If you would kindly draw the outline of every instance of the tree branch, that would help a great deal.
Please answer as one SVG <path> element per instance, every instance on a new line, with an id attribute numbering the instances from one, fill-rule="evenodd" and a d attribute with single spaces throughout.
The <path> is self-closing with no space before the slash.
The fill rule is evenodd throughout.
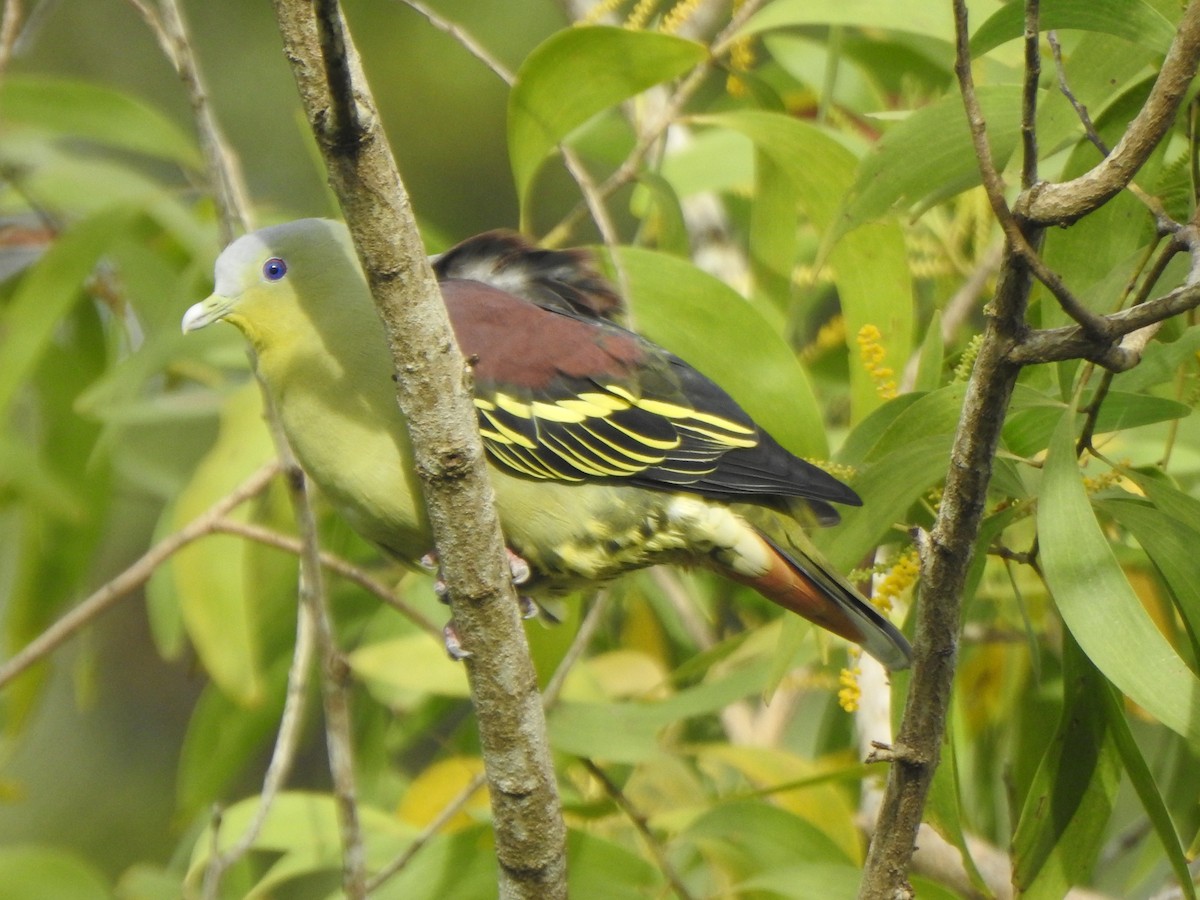
<path id="1" fill-rule="evenodd" d="M 1128 185 L 1173 123 L 1180 103 L 1195 74 L 1200 55 L 1200 0 L 1191 0 L 1183 14 L 1174 40 L 1147 100 L 1111 153 L 1085 174 L 1069 181 L 1035 186 L 1019 207 L 1020 214 L 1029 222 L 1040 225 L 1067 225 L 1098 208 Z"/>
<path id="2" fill-rule="evenodd" d="M 46 629 L 0 668 L 0 689 L 38 661 L 42 660 L 93 620 L 146 583 L 159 566 L 182 547 L 216 530 L 216 523 L 239 505 L 262 491 L 279 472 L 279 465 L 274 461 L 261 468 L 229 494 L 182 528 L 162 539 L 117 576 L 108 581 Z"/>
<path id="3" fill-rule="evenodd" d="M 1009 351 L 1009 362 L 1021 365 L 1060 361 L 1079 358 L 1087 359 L 1114 371 L 1124 371 L 1135 366 L 1145 345 L 1137 346 L 1123 341 L 1115 347 L 1108 341 L 1098 342 L 1087 336 L 1079 325 L 1033 331 Z M 1104 317 L 1105 327 L 1113 338 L 1130 335 L 1200 306 L 1200 284 L 1185 284 L 1159 297 Z"/>
<path id="4" fill-rule="evenodd" d="M 469 372 L 455 343 L 406 195 L 396 169 L 356 52 L 336 1 L 318 0 L 315 11 L 306 0 L 275 0 L 275 10 L 300 94 L 385 327 L 396 366 L 399 402 L 408 419 L 414 452 L 460 639 L 472 656 L 466 664 L 478 722 L 494 815 L 502 897 L 565 897 L 565 835 L 534 672 L 511 583 L 468 386 Z M 344 58 L 329 58 L 334 49 L 344 51 Z"/>

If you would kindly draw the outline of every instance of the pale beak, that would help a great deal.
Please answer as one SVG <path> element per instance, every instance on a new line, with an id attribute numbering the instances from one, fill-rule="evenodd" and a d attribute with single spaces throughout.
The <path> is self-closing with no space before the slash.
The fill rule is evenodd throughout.
<path id="1" fill-rule="evenodd" d="M 229 298 L 214 294 L 204 300 L 189 307 L 183 317 L 181 324 L 182 330 L 185 334 L 202 328 L 223 318 L 230 310 L 232 302 Z"/>

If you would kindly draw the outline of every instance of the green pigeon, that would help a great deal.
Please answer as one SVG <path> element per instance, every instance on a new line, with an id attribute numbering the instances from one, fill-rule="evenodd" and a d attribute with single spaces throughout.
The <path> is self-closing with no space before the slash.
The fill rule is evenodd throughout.
<path id="1" fill-rule="evenodd" d="M 611 321 L 619 299 L 582 252 L 539 250 L 512 233 L 491 232 L 466 241 L 432 261 L 459 346 L 474 368 L 474 402 L 504 536 L 524 593 L 535 598 L 560 595 L 656 564 L 707 567 L 857 645 L 891 669 L 907 667 L 912 653 L 904 636 L 819 557 L 804 529 L 838 521 L 834 504 L 861 505 L 858 495 L 834 476 L 786 451 L 718 385 L 663 348 Z M 415 563 L 435 551 L 403 413 L 396 402 L 390 349 L 345 227 L 331 220 L 304 219 L 246 234 L 230 244 L 216 261 L 214 294 L 188 309 L 181 325 L 186 333 L 224 319 L 249 340 L 258 373 L 277 406 L 283 428 L 304 470 L 355 530 L 400 560 Z"/>

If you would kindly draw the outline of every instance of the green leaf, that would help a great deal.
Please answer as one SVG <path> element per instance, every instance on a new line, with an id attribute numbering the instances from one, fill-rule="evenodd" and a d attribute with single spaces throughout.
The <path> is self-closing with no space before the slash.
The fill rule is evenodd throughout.
<path id="1" fill-rule="evenodd" d="M 822 530 L 813 535 L 814 542 L 837 570 L 846 571 L 859 564 L 863 556 L 883 539 L 896 524 L 904 522 L 910 508 L 932 487 L 944 478 L 953 440 L 953 434 L 934 434 L 923 437 L 879 458 L 860 470 L 850 482 L 864 499 L 864 507 L 841 508 L 842 523 L 835 528 Z"/>
<path id="2" fill-rule="evenodd" d="M 962 825 L 962 807 L 959 786 L 958 745 L 958 731 L 951 726 L 947 730 L 942 759 L 935 771 L 930 787 L 927 803 L 926 820 L 946 841 L 958 850 L 969 879 L 981 896 L 987 896 L 990 892 L 971 854 Z"/>
<path id="3" fill-rule="evenodd" d="M 775 870 L 796 865 L 801 862 L 829 865 L 854 863 L 830 837 L 803 818 L 763 802 L 741 801 L 719 805 L 702 814 L 677 840 L 696 845 L 735 882 L 767 874 Z"/>
<path id="4" fill-rule="evenodd" d="M 785 340 L 770 325 L 758 301 L 745 299 L 730 287 L 684 260 L 650 250 L 620 247 L 618 254 L 629 291 L 628 297 L 637 330 L 682 358 L 723 387 L 783 445 L 799 455 L 819 459 L 828 455 L 822 414 L 806 372 Z"/>
<path id="5" fill-rule="evenodd" d="M 662 896 L 664 879 L 660 872 L 643 857 L 618 844 L 595 835 L 573 829 L 568 832 L 567 855 L 570 862 L 568 869 L 568 895 L 574 900 L 613 900 L 624 897 L 643 897 Z"/>
<path id="6" fill-rule="evenodd" d="M 951 436 L 956 432 L 966 391 L 966 383 L 954 383 L 922 396 L 918 396 L 882 433 L 862 461 L 869 463 L 873 462 L 920 439 L 938 435 Z"/>
<path id="7" fill-rule="evenodd" d="M 0 315 L 0 417 L 6 416 L 19 387 L 28 379 L 53 338 L 55 329 L 81 295 L 83 285 L 110 242 L 129 225 L 136 212 L 125 206 L 104 211 L 77 223 L 59 236 L 26 274 L 7 306 Z"/>
<path id="8" fill-rule="evenodd" d="M 1097 504 L 1131 533 L 1163 576 L 1194 641 L 1200 640 L 1200 555 L 1195 552 L 1200 543 L 1200 533 L 1192 524 L 1200 521 L 1196 518 L 1179 518 L 1155 506 L 1132 500 L 1108 500 Z"/>
<path id="9" fill-rule="evenodd" d="M 244 538 L 213 533 L 180 549 L 155 576 L 155 580 L 169 579 L 170 589 L 154 593 L 158 598 L 177 598 L 185 628 L 208 673 L 222 690 L 242 705 L 253 705 L 263 698 L 258 611 L 262 601 L 255 594 L 262 586 L 249 583 L 246 564 L 248 549 Z M 191 481 L 165 512 L 160 524 L 160 532 L 178 529 L 200 515 L 275 455 L 274 446 L 263 422 L 259 384 L 250 380 L 227 398 L 217 442 L 198 466 Z M 249 515 L 244 506 L 230 514 L 233 519 L 245 520 Z"/>
<path id="10" fill-rule="evenodd" d="M 876 222 L 845 235 L 835 232 L 836 217 L 854 176 L 857 161 L 849 151 L 823 130 L 781 114 L 748 110 L 701 117 L 697 120 L 739 132 L 749 137 L 795 187 L 801 206 L 823 236 L 847 328 L 847 341 L 853 361 L 860 357 L 855 338 L 865 325 L 878 327 L 885 354 L 879 365 L 901 373 L 911 351 L 914 325 L 912 282 L 902 232 L 896 222 Z M 859 421 L 884 402 L 864 365 L 851 364 L 852 420 Z"/>
<path id="11" fill-rule="evenodd" d="M 818 862 L 795 865 L 775 866 L 737 882 L 735 889 L 739 896 L 754 892 L 765 892 L 774 897 L 790 898 L 794 900 L 810 900 L 817 897 L 827 900 L 852 900 L 857 896 L 862 873 L 857 867 L 832 863 Z"/>
<path id="12" fill-rule="evenodd" d="M 650 243 L 664 251 L 683 258 L 690 257 L 689 238 L 680 200 L 670 182 L 657 173 L 643 172 L 638 174 L 638 188 L 631 200 L 631 207 L 642 222 L 642 233 L 649 235 L 649 240 L 637 239 L 636 244 Z"/>
<path id="13" fill-rule="evenodd" d="M 957 94 L 950 94 L 912 112 L 903 120 L 888 129 L 865 156 L 849 192 L 837 227 L 848 232 L 898 206 L 923 208 L 981 183 L 981 178 L 963 105 Z M 998 168 L 1003 169 L 1019 138 L 1021 100 L 1020 85 L 981 85 L 976 92 L 985 117 L 992 154 Z"/>
<path id="14" fill-rule="evenodd" d="M 191 816 L 217 800 L 279 727 L 281 711 L 281 702 L 264 702 L 251 709 L 241 709 L 213 684 L 205 687 L 192 713 L 180 753 L 176 789 L 177 805 L 184 816 Z M 267 675 L 264 694 L 276 701 L 283 696 L 286 684 L 289 660 L 280 658 Z"/>
<path id="15" fill-rule="evenodd" d="M 751 207 L 748 246 L 755 293 L 765 298 L 775 297 L 784 300 L 791 296 L 792 275 L 796 262 L 798 249 L 797 216 L 797 198 L 791 181 L 779 170 L 770 157 L 760 151 L 756 156 L 755 164 L 756 182 L 754 192 L 755 199 Z"/>
<path id="16" fill-rule="evenodd" d="M 352 670 L 383 703 L 398 706 L 402 698 L 408 699 L 415 695 L 433 695 L 463 698 L 470 696 L 464 667 L 450 660 L 444 646 L 424 632 L 366 644 L 351 652 L 348 660 Z"/>
<path id="17" fill-rule="evenodd" d="M 57 900 L 109 900 L 112 892 L 102 874 L 74 854 L 59 849 L 29 844 L 0 847 L 0 880 L 6 900 L 43 900 L 48 897 Z"/>
<path id="18" fill-rule="evenodd" d="M 1188 860 L 1171 816 L 1147 763 L 1133 735 L 1125 716 L 1122 700 L 1111 685 L 1105 684 L 1102 694 L 1107 723 L 1124 767 L 1173 869 L 1184 897 L 1196 900 L 1196 891 Z"/>
<path id="19" fill-rule="evenodd" d="M 194 141 L 172 121 L 160 112 L 128 94 L 94 83 L 35 76 L 7 76 L 0 91 L 0 116 L 6 123 L 36 126 L 58 134 L 82 138 L 111 148 L 130 151 L 169 161 L 197 171 L 203 167 L 202 157 Z"/>
<path id="20" fill-rule="evenodd" d="M 1047 447 L 1066 407 L 1062 401 L 1019 384 L 1014 394 L 1012 410 L 1004 426 L 1003 435 L 1007 448 L 1017 456 L 1031 457 Z M 1106 396 L 1096 419 L 1095 434 L 1105 434 L 1184 417 L 1191 413 L 1191 407 L 1174 400 L 1144 394 L 1110 391 Z"/>
<path id="21" fill-rule="evenodd" d="M 775 0 L 748 20 L 740 31 L 740 35 L 748 36 L 776 29 L 820 25 L 836 25 L 888 30 L 911 33 L 952 43 L 954 39 L 953 19 L 943 7 L 921 0 L 893 1 L 881 4 L 875 0 Z"/>
<path id="22" fill-rule="evenodd" d="M 337 811 L 333 796 L 292 790 L 276 795 L 252 848 L 270 854 L 275 860 L 247 898 L 260 898 L 287 895 L 272 892 L 279 884 L 302 875 L 323 871 L 338 871 L 341 867 L 341 845 Z M 227 851 L 238 842 L 258 813 L 261 799 L 255 796 L 233 805 L 223 812 L 217 841 L 207 828 L 193 846 L 186 882 L 195 891 L 201 880 L 212 850 Z M 360 802 L 357 812 L 365 835 L 368 867 L 377 868 L 392 858 L 415 834 L 415 829 L 402 823 L 396 816 Z"/>
<path id="23" fill-rule="evenodd" d="M 752 664 L 739 667 L 724 677 L 679 692 L 664 700 L 653 702 L 590 703 L 562 702 L 551 711 L 548 720 L 551 742 L 555 750 L 612 762 L 640 762 L 661 753 L 658 733 L 667 726 L 688 718 L 714 713 L 733 702 L 761 691 L 769 678 L 770 660 L 765 658 Z"/>
<path id="24" fill-rule="evenodd" d="M 1122 571 L 1094 515 L 1083 484 L 1074 449 L 1074 411 L 1070 408 L 1062 417 L 1052 439 L 1045 466 L 1037 516 L 1041 556 L 1046 581 L 1066 625 L 1092 662 L 1122 691 L 1167 726 L 1189 740 L 1193 747 L 1200 747 L 1200 681 L 1154 625 Z"/>
<path id="25" fill-rule="evenodd" d="M 1200 325 L 1195 325 L 1186 329 L 1176 340 L 1169 342 L 1153 341 L 1146 347 L 1141 360 L 1134 368 L 1114 378 L 1114 386 L 1124 392 L 1131 393 L 1174 380 L 1178 375 L 1181 366 L 1195 358 L 1195 354 L 1200 351 Z"/>
<path id="26" fill-rule="evenodd" d="M 941 322 L 941 310 L 935 310 L 928 326 L 919 352 L 917 375 L 913 384 L 914 391 L 922 392 L 935 390 L 941 385 L 945 351 Z"/>
<path id="27" fill-rule="evenodd" d="M 1159 52 L 1167 52 L 1175 35 L 1175 28 L 1158 10 L 1144 0 L 1042 0 L 1039 13 L 1039 27 L 1041 31 L 1056 29 L 1075 29 L 1105 33 L 1145 46 Z M 971 56 L 978 57 L 1005 42 L 1022 36 L 1024 32 L 1024 7 L 1019 4 L 1006 4 L 981 25 L 972 37 L 970 44 Z"/>
<path id="28" fill-rule="evenodd" d="M 1028 900 L 1057 900 L 1065 895 L 1068 888 L 1086 880 L 1097 856 L 1120 782 L 1119 760 L 1112 734 L 1108 728 L 1103 696 L 1109 687 L 1069 636 L 1064 641 L 1064 708 L 1059 727 L 1044 755 L 1025 800 L 1013 839 L 1013 883 Z"/>
<path id="29" fill-rule="evenodd" d="M 508 144 L 518 196 L 523 205 L 531 182 L 543 160 L 568 134 L 596 114 L 652 86 L 677 77 L 703 61 L 708 53 L 702 44 L 659 33 L 598 26 L 566 29 L 558 32 L 534 49 L 522 64 L 508 102 Z"/>

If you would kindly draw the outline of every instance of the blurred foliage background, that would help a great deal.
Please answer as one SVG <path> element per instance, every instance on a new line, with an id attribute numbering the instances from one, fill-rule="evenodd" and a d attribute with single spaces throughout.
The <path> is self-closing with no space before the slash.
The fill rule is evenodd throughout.
<path id="1" fill-rule="evenodd" d="M 732 43 L 691 100 L 687 137 L 652 155 L 609 203 L 623 246 L 615 254 L 637 326 L 717 378 L 791 449 L 836 465 L 867 501 L 819 539 L 837 566 L 876 575 L 876 594 L 904 621 L 915 571 L 906 528 L 930 525 L 999 248 L 954 86 L 951 14 L 942 4 L 773 0 Z M 0 595 L 6 659 L 70 607 L 235 487 L 272 455 L 240 339 L 229 328 L 179 336 L 181 312 L 209 291 L 218 238 L 186 95 L 136 8 L 119 0 L 32 3 L 0 82 L 0 301 Z M 1076 409 L 1098 395 L 1099 374 L 1077 363 L 1029 368 L 1018 388 L 973 569 L 947 764 L 941 768 L 927 817 L 954 851 L 969 833 L 1002 859 L 1028 896 L 1059 897 L 1074 883 L 1121 897 L 1155 896 L 1180 868 L 1198 824 L 1197 534 L 1196 326 L 1169 322 L 1139 368 L 1116 378 L 1092 418 L 1106 454 L 1075 463 Z M 878 783 L 856 742 L 888 719 L 886 681 L 748 592 L 695 573 L 647 573 L 615 585 L 584 660 L 576 664 L 549 722 L 571 832 L 572 897 L 665 896 L 669 864 L 693 896 L 853 897 L 864 848 L 863 819 Z M 52 897 L 174 897 L 203 870 L 216 805 L 229 841 L 252 814 L 277 721 L 295 626 L 295 563 L 289 555 L 227 534 L 205 537 L 157 569 L 143 596 L 122 602 L 0 694 L 0 883 Z M 569 13 L 552 2 L 436 3 L 519 77 L 527 108 L 459 43 L 399 1 L 357 0 L 346 10 L 431 250 L 486 228 L 518 225 L 544 236 L 576 205 L 579 192 L 524 116 L 567 98 L 552 123 L 601 178 L 622 161 L 661 100 L 630 85 L 672 81 L 706 52 L 656 35 L 696 4 L 606 4 L 625 31 L 566 29 Z M 331 579 L 339 633 L 355 677 L 355 733 L 371 867 L 393 858 L 471 779 L 480 766 L 463 676 L 430 635 L 345 580 Z M 211 0 L 184 5 L 216 113 L 240 159 L 259 222 L 336 212 L 296 102 L 269 4 Z M 1175 0 L 1046 4 L 1060 29 L 1067 77 L 1111 144 L 1144 100 L 1180 16 Z M 294 777 L 252 856 L 227 873 L 221 896 L 327 896 L 336 889 L 336 843 L 318 715 L 310 713 Z M 1099 312 L 1181 283 L 1188 263 L 1164 254 L 1146 209 L 1125 193 L 1077 227 L 1049 235 L 1045 258 Z M 477 798 L 377 896 L 494 896 L 485 802 Z M 1021 58 L 1014 4 L 971 3 L 977 76 L 998 162 L 1008 165 L 1018 141 Z M 1097 154 L 1056 84 L 1046 47 L 1039 124 L 1045 178 L 1065 177 L 1093 165 Z M 1138 179 L 1181 222 L 1195 211 L 1194 135 L 1180 122 Z M 326 514 L 324 543 L 441 623 L 428 576 L 385 569 L 372 551 Z M 567 604 L 562 626 L 528 632 L 543 681 L 563 659 L 593 599 Z M 238 520 L 290 533 L 284 499 L 274 487 L 240 508 Z M 658 844 L 649 847 L 591 767 L 593 760 L 647 820 Z M 968 864 L 955 881 L 919 883 L 922 898 L 983 893 Z M 1042 291 L 1031 313 L 1036 324 L 1060 325 L 1063 315 Z M 563 239 L 591 245 L 599 232 L 586 220 Z M 1053 580 L 1083 558 L 1087 577 Z"/>

